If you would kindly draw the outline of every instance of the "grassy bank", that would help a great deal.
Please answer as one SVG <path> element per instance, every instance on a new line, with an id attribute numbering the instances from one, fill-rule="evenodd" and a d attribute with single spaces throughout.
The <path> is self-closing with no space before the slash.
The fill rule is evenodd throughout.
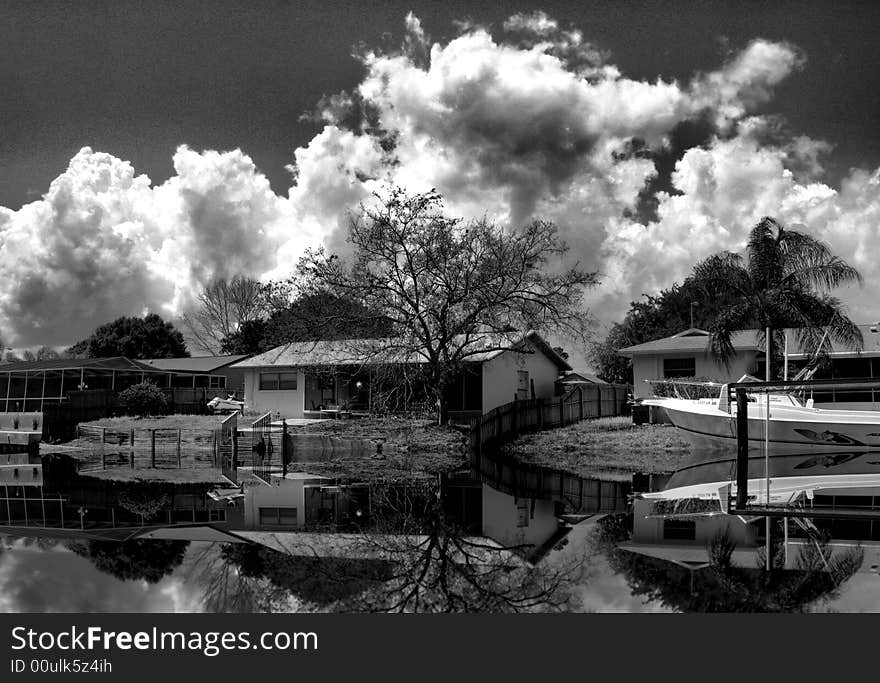
<path id="1" fill-rule="evenodd" d="M 565 427 L 525 435 L 505 447 L 507 453 L 524 462 L 563 469 L 585 476 L 595 475 L 605 471 L 660 472 L 673 470 L 683 462 L 690 453 L 690 447 L 671 425 L 633 425 L 630 417 L 615 417 L 588 420 Z"/>

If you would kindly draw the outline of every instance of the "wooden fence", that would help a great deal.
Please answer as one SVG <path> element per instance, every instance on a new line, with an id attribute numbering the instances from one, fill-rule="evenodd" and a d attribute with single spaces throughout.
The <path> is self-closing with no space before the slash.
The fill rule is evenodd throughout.
<path id="1" fill-rule="evenodd" d="M 76 437 L 77 424 L 122 414 L 122 409 L 118 399 L 118 392 L 110 390 L 69 391 L 68 398 L 58 404 L 44 404 L 42 414 L 42 440 L 49 442 L 57 440 L 66 441 Z M 206 414 L 210 412 L 206 404 L 216 396 L 226 396 L 226 389 L 190 388 L 162 388 L 168 402 L 167 413 L 172 414 Z"/>
<path id="2" fill-rule="evenodd" d="M 483 449 L 516 438 L 520 433 L 564 426 L 586 419 L 623 415 L 627 414 L 628 406 L 627 402 L 628 386 L 612 384 L 578 386 L 562 396 L 552 399 L 537 399 L 519 400 L 500 406 L 477 418 L 471 419 L 471 451 L 476 454 L 482 453 Z"/>

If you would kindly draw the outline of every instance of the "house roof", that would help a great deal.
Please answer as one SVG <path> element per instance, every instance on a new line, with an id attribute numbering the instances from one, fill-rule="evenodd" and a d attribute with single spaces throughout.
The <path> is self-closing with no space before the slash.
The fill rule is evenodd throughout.
<path id="1" fill-rule="evenodd" d="M 156 368 L 164 370 L 186 372 L 212 372 L 248 358 L 247 353 L 238 355 L 210 356 L 148 359 L 143 362 Z"/>
<path id="2" fill-rule="evenodd" d="M 705 352 L 709 341 L 709 332 L 692 328 L 681 333 L 664 338 L 620 349 L 617 354 L 624 356 L 655 354 L 665 352 Z M 735 350 L 758 350 L 757 337 L 757 330 L 745 330 L 736 332 L 732 336 L 732 343 Z"/>
<path id="3" fill-rule="evenodd" d="M 141 361 L 134 360 L 123 357 L 113 357 L 111 358 L 89 358 L 83 359 L 71 358 L 13 362 L 0 365 L 0 372 L 32 372 L 70 370 L 117 370 L 156 373 L 162 371 Z"/>
<path id="4" fill-rule="evenodd" d="M 606 382 L 595 375 L 587 372 L 575 370 L 567 373 L 558 381 L 562 383 L 583 383 L 606 384 Z"/>
<path id="5" fill-rule="evenodd" d="M 692 328 L 672 336 L 620 349 L 617 354 L 625 356 L 645 355 L 649 354 L 689 352 L 706 352 L 710 333 L 696 328 Z M 880 356 L 880 325 L 859 325 L 863 338 L 864 346 L 860 353 L 855 347 L 831 343 L 831 355 L 849 356 L 864 355 L 873 355 Z M 758 330 L 751 329 L 735 332 L 732 337 L 732 343 L 735 350 L 762 350 L 758 343 Z M 795 358 L 808 355 L 798 342 L 796 328 L 788 329 L 789 348 L 788 355 Z"/>
<path id="6" fill-rule="evenodd" d="M 231 366 L 237 368 L 273 367 L 280 366 L 289 367 L 405 363 L 425 363 L 425 358 L 419 354 L 395 348 L 393 340 L 379 339 L 292 342 L 240 361 Z M 479 351 L 467 358 L 468 362 L 486 362 L 500 355 L 511 348 L 515 348 L 529 341 L 544 353 L 560 370 L 571 370 L 568 364 L 536 331 L 528 331 L 517 340 L 507 341 L 506 348 L 493 348 L 501 345 L 500 340 L 487 338 L 488 349 L 484 352 Z"/>

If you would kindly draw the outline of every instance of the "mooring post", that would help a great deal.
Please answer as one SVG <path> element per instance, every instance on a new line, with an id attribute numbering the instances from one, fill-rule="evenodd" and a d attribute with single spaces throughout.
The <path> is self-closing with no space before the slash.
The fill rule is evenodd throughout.
<path id="1" fill-rule="evenodd" d="M 737 412 L 736 420 L 737 460 L 736 470 L 737 474 L 737 489 L 736 504 L 737 510 L 741 513 L 747 505 L 748 499 L 748 453 L 749 449 L 748 438 L 748 400 L 745 388 L 735 388 Z"/>
<path id="2" fill-rule="evenodd" d="M 154 468 L 156 467 L 156 430 L 151 428 L 151 467 Z"/>
<path id="3" fill-rule="evenodd" d="M 181 429 L 178 427 L 177 434 L 176 453 L 177 457 L 177 461 L 178 469 L 182 468 L 181 467 Z"/>

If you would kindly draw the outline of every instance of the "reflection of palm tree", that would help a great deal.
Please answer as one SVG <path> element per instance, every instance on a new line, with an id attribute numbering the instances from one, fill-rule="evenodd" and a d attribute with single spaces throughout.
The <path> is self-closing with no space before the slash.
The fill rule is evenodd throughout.
<path id="1" fill-rule="evenodd" d="M 860 548 L 833 553 L 827 539 L 815 538 L 799 547 L 793 568 L 785 570 L 782 543 L 772 545 L 770 572 L 757 568 L 764 565 L 763 549 L 758 549 L 755 568 L 736 566 L 733 561 L 736 545 L 725 535 L 719 535 L 708 546 L 708 563 L 698 569 L 620 549 L 616 546 L 631 536 L 619 518 L 609 517 L 600 521 L 594 541 L 596 548 L 604 553 L 614 571 L 624 576 L 632 592 L 675 609 L 688 612 L 807 612 L 816 601 L 834 599 L 843 585 L 851 578 L 862 564 L 864 554 Z"/>
<path id="2" fill-rule="evenodd" d="M 722 585 L 736 598 L 736 603 L 750 611 L 763 611 L 782 612 L 803 611 L 819 599 L 834 599 L 841 586 L 857 572 L 863 561 L 863 552 L 860 547 L 834 554 L 827 539 L 816 535 L 799 545 L 793 568 L 787 569 L 784 549 L 782 543 L 776 542 L 771 544 L 770 571 L 734 567 L 732 557 L 735 545 L 725 534 L 714 538 L 709 547 L 710 567 Z M 759 548 L 757 552 L 757 568 L 766 565 L 765 548 Z"/>
<path id="3" fill-rule="evenodd" d="M 775 343 L 774 334 L 786 327 L 797 327 L 800 343 L 812 353 L 823 344 L 824 334 L 822 328 L 827 326 L 830 340 L 858 347 L 862 346 L 862 337 L 858 328 L 844 313 L 841 303 L 826 293 L 839 285 L 862 281 L 860 274 L 851 266 L 830 252 L 827 246 L 806 234 L 785 228 L 774 219 L 765 216 L 751 231 L 747 246 L 747 261 L 737 254 L 728 252 L 712 256 L 697 265 L 693 275 L 703 281 L 724 287 L 735 294 L 733 303 L 722 309 L 710 328 L 710 346 L 712 351 L 726 362 L 735 354 L 731 336 L 735 331 L 757 326 L 768 351 L 768 367 Z"/>

